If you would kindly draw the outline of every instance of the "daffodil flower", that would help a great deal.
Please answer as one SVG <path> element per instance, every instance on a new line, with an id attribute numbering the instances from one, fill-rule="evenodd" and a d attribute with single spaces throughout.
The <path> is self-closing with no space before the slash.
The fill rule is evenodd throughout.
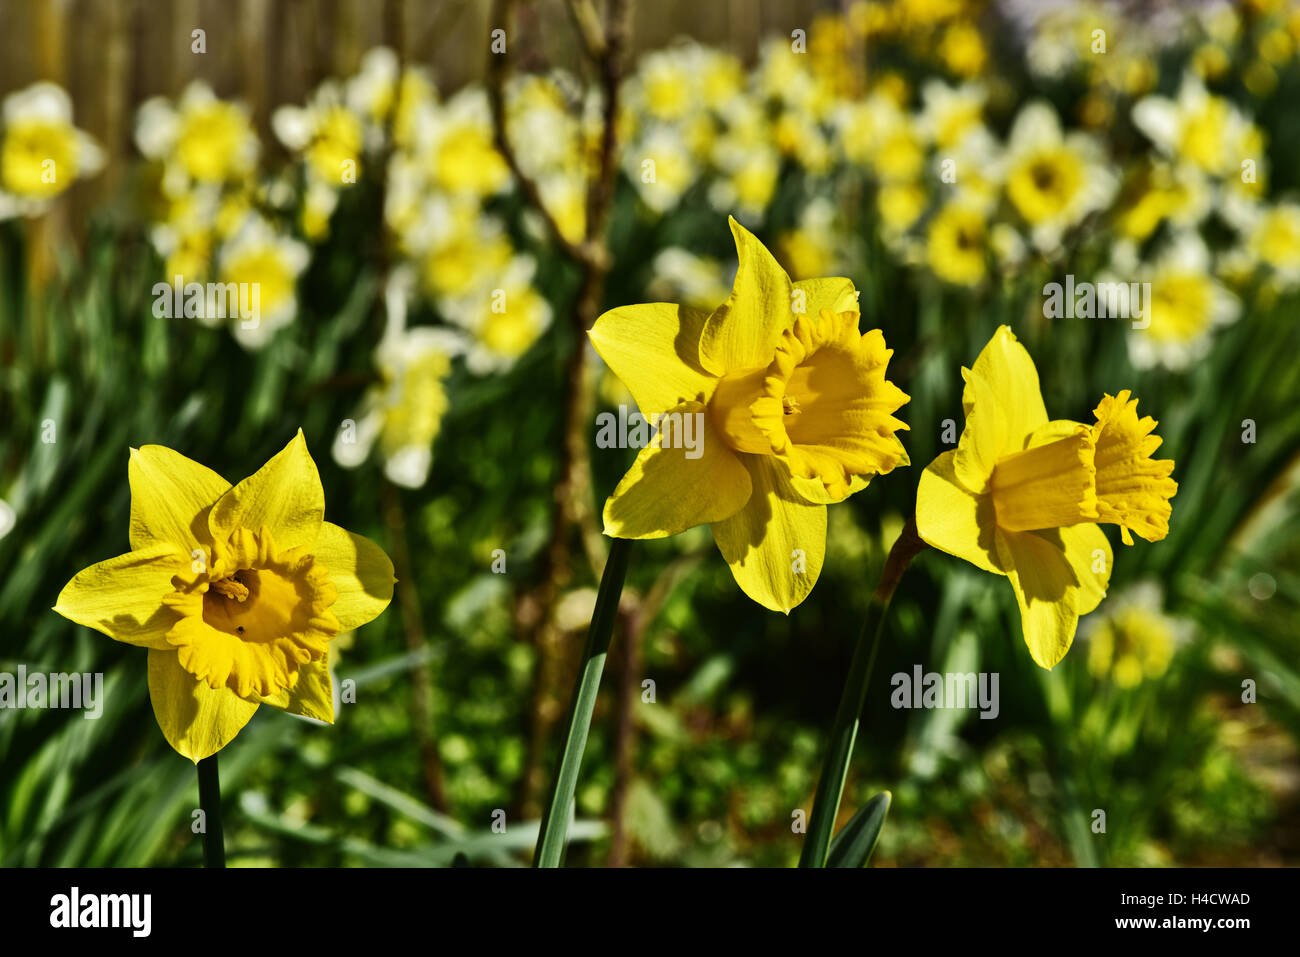
<path id="1" fill-rule="evenodd" d="M 1150 416 L 1139 418 L 1128 390 L 1104 397 L 1095 410 L 1094 424 L 1048 419 L 1033 361 L 1008 327 L 1001 326 L 970 369 L 963 369 L 966 424 L 956 449 L 939 455 L 923 472 L 918 488 L 916 517 L 919 536 L 930 545 L 1009 579 L 1018 600 L 1024 637 L 1034 661 L 1049 669 L 1062 659 L 1072 643 L 1079 617 L 1095 609 L 1108 589 L 1113 554 L 1099 523 L 1118 524 L 1125 544 L 1133 544 L 1133 533 L 1153 542 L 1165 538 L 1177 484 L 1171 477 L 1174 462 L 1151 458 L 1162 440 L 1152 432 L 1157 424 Z"/>
<path id="2" fill-rule="evenodd" d="M 196 763 L 230 743 L 262 703 L 332 723 L 334 714 L 328 655 L 328 641 L 377 617 L 391 600 L 394 579 L 391 561 L 375 543 L 323 520 L 325 494 L 301 432 L 255 474 L 234 486 L 209 469 L 163 446 L 145 446 L 130 453 L 130 552 L 82 570 L 61 592 L 54 610 L 73 621 L 97 629 L 115 640 L 148 649 L 148 681 L 154 712 L 163 734 L 174 749 Z"/>
<path id="3" fill-rule="evenodd" d="M 908 427 L 893 415 L 909 398 L 885 377 L 890 351 L 879 329 L 860 334 L 855 290 L 847 278 L 825 278 L 792 282 L 765 247 L 732 219 L 740 266 L 729 298 L 710 314 L 666 302 L 617 308 L 600 316 L 589 334 L 598 352 L 627 387 L 647 420 L 675 423 L 692 414 L 702 430 L 691 443 L 670 441 L 667 428 L 641 452 L 604 507 L 605 533 L 615 538 L 662 538 L 707 522 L 742 591 L 766 608 L 787 613 L 807 596 L 820 573 L 825 547 L 827 504 L 838 502 L 909 459 L 895 432 Z"/>

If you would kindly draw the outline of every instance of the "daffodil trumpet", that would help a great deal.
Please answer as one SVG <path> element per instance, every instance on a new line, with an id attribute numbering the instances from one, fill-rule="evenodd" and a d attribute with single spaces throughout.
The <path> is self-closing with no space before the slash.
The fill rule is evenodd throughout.
<path id="1" fill-rule="evenodd" d="M 628 539 L 614 539 L 601 578 L 597 599 L 585 644 L 568 715 L 565 740 L 557 768 L 554 789 L 543 816 L 533 866 L 554 869 L 562 864 L 576 786 L 605 662 L 617 614 L 630 556 L 632 542 Z"/>
<path id="2" fill-rule="evenodd" d="M 915 519 L 909 519 L 887 556 L 878 585 L 871 597 L 833 724 L 828 753 L 820 775 L 799 866 L 805 868 L 819 868 L 825 865 L 871 676 L 884 629 L 884 622 L 894 593 L 911 559 L 927 546 L 917 535 Z"/>

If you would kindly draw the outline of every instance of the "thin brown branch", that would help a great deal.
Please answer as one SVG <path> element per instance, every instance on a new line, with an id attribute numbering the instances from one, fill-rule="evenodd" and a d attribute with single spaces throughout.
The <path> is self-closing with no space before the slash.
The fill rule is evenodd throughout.
<path id="1" fill-rule="evenodd" d="M 623 632 L 626 636 L 619 666 L 619 692 L 616 704 L 614 761 L 615 776 L 610 805 L 611 837 L 608 865 L 612 867 L 627 866 L 630 849 L 626 825 L 626 807 L 634 772 L 632 757 L 636 733 L 635 708 L 642 672 L 642 652 L 645 635 L 675 587 L 699 564 L 705 552 L 701 551 L 682 556 L 665 567 L 644 599 L 626 593 L 621 613 L 624 618 Z"/>
<path id="2" fill-rule="evenodd" d="M 564 368 L 562 410 L 563 436 L 548 539 L 540 560 L 538 588 L 521 599 L 516 615 L 524 635 L 538 650 L 524 774 L 518 806 L 531 812 L 543 782 L 541 768 L 545 743 L 561 708 L 556 690 L 569 666 L 564 638 L 553 621 L 553 608 L 569 576 L 571 531 L 578 528 L 587 561 L 598 578 L 603 568 L 607 551 L 594 508 L 587 426 L 594 412 L 594 392 L 587 361 L 586 334 L 600 312 L 610 260 L 605 236 L 617 175 L 617 118 L 628 17 L 628 0 L 610 0 L 603 28 L 590 5 L 570 7 L 585 49 L 595 62 L 603 102 L 600 150 L 595 175 L 587 182 L 584 240 L 576 243 L 564 235 L 542 199 L 536 182 L 523 171 L 508 134 L 505 95 L 510 55 L 488 53 L 487 84 L 496 147 L 503 156 L 529 206 L 540 216 L 552 241 L 579 269 L 579 288 L 568 316 L 572 338 Z M 507 44 L 513 43 L 517 0 L 494 0 L 491 27 L 505 29 Z"/>
<path id="3" fill-rule="evenodd" d="M 385 478 L 382 482 L 385 517 L 389 532 L 390 548 L 397 578 L 396 591 L 407 645 L 417 658 L 422 658 L 427 649 L 422 613 L 415 583 L 405 529 L 405 519 L 398 490 Z M 445 791 L 434 729 L 432 706 L 434 690 L 428 664 L 421 660 L 412 669 L 412 719 L 426 791 L 432 806 L 445 813 L 450 811 Z"/>
<path id="4" fill-rule="evenodd" d="M 487 92 L 491 114 L 495 147 L 505 160 L 513 176 L 529 205 L 543 220 L 549 237 L 568 257 L 581 264 L 586 264 L 590 258 L 590 251 L 583 245 L 575 244 L 566 237 L 543 200 L 538 184 L 522 168 L 508 132 L 505 97 L 505 87 L 509 72 L 509 47 L 515 40 L 514 33 L 516 0 L 495 0 L 492 10 L 491 28 L 505 30 L 506 52 L 498 53 L 489 48 L 486 70 Z"/>

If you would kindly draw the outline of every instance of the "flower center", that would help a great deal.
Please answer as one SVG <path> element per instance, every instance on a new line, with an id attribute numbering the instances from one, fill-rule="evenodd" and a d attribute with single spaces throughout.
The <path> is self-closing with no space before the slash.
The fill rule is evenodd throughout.
<path id="1" fill-rule="evenodd" d="M 825 309 L 815 318 L 800 315 L 781 339 L 769 365 L 724 376 L 708 405 L 714 422 L 727 443 L 737 451 L 781 457 L 797 477 L 819 479 L 833 495 L 846 492 L 853 477 L 889 471 L 900 461 L 901 447 L 893 433 L 907 426 L 892 416 L 908 397 L 884 377 L 890 354 L 878 329 L 859 335 L 857 312 L 834 313 Z"/>
<path id="2" fill-rule="evenodd" d="M 1094 459 L 1095 449 L 1091 430 L 1082 424 L 1072 435 L 1003 457 L 998 461 L 991 478 L 990 486 L 998 525 L 1007 531 L 1023 531 L 1063 527 L 1098 520 Z"/>
<path id="3" fill-rule="evenodd" d="M 339 623 L 330 608 L 338 596 L 327 570 L 301 547 L 278 552 L 268 528 L 255 535 L 246 529 L 236 529 L 227 542 L 214 544 L 211 569 L 172 578 L 176 591 L 164 597 L 163 602 L 181 616 L 166 637 L 177 649 L 181 666 L 213 688 L 228 687 L 242 697 L 268 696 L 295 685 L 300 665 L 323 658 L 329 640 L 338 635 Z"/>

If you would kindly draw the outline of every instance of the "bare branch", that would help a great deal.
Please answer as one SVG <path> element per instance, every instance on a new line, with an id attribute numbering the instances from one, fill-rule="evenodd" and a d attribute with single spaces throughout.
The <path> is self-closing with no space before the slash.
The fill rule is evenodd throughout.
<path id="1" fill-rule="evenodd" d="M 487 68 L 487 90 L 492 119 L 495 146 L 505 160 L 528 203 L 541 217 L 551 240 L 568 256 L 585 266 L 593 258 L 587 246 L 571 242 L 563 233 L 554 217 L 544 203 L 538 185 L 522 168 L 508 134 L 505 98 L 505 88 L 509 65 L 507 53 L 495 54 L 489 45 Z M 494 0 L 491 25 L 505 31 L 508 43 L 512 41 L 516 0 Z"/>

